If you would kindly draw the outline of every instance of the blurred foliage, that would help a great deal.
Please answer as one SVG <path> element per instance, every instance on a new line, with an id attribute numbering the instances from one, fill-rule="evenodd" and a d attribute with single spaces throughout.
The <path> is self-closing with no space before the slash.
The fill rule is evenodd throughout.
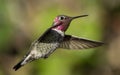
<path id="1" fill-rule="evenodd" d="M 90 0 L 92 1 L 84 0 L 34 0 L 0 0 L 0 75 L 95 75 L 91 73 L 102 65 L 107 60 L 104 56 L 105 52 L 102 50 L 105 50 L 101 47 L 96 48 L 92 49 L 82 50 L 74 50 L 58 49 L 47 59 L 41 59 L 33 62 L 26 65 L 16 72 L 11 68 L 22 58 L 22 57 L 28 50 L 31 42 L 39 37 L 46 29 L 50 27 L 55 17 L 60 14 L 64 14 L 70 16 L 75 16 L 83 14 L 87 14 L 90 16 L 83 18 L 77 19 L 73 21 L 72 22 L 69 28 L 66 33 L 67 34 L 75 35 L 76 36 L 83 37 L 88 39 L 102 41 L 103 39 L 104 34 L 103 34 L 105 30 L 104 29 L 103 18 L 100 17 L 106 12 L 102 9 L 102 6 L 99 0 Z M 98 74 L 99 75 L 100 71 Z"/>

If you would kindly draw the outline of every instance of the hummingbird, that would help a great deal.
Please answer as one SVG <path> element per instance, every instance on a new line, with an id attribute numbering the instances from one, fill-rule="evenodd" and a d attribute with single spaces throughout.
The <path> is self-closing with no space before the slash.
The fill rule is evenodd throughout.
<path id="1" fill-rule="evenodd" d="M 41 36 L 31 44 L 31 45 L 28 52 L 19 63 L 14 66 L 13 69 L 16 71 L 17 70 L 26 64 L 32 61 L 42 58 L 48 58 L 55 50 L 59 48 L 68 49 L 73 49 L 71 50 L 77 49 L 78 51 L 78 49 L 82 50 L 80 49 L 85 49 L 97 47 L 102 45 L 103 44 L 102 42 L 94 41 L 82 38 L 76 37 L 78 36 L 69 35 L 65 34 L 65 33 L 69 26 L 72 20 L 75 20 L 73 19 L 89 16 L 87 15 L 83 15 L 72 17 L 64 15 L 58 15 L 54 20 L 52 26 L 45 31 L 46 32 L 41 35 L 43 36 Z"/>

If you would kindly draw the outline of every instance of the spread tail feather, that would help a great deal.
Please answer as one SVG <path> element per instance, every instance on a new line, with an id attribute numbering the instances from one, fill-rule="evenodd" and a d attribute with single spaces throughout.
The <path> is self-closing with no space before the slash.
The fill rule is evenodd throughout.
<path id="1" fill-rule="evenodd" d="M 23 59 L 24 60 L 22 60 L 12 68 L 16 71 L 17 70 L 26 64 L 34 60 L 31 55 L 32 54 L 30 54 L 26 55 Z"/>
<path id="2" fill-rule="evenodd" d="M 16 71 L 24 65 L 20 64 L 24 61 L 21 61 L 12 68 Z"/>

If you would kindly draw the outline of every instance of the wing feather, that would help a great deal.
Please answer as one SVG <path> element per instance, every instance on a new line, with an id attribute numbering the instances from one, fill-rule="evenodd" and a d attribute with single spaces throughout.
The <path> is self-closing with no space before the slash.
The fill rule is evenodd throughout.
<path id="1" fill-rule="evenodd" d="M 85 49 L 97 47 L 102 45 L 104 43 L 100 42 L 94 41 L 81 38 L 80 38 L 73 36 L 69 35 L 65 35 L 63 42 L 60 44 L 60 48 L 71 49 Z"/>

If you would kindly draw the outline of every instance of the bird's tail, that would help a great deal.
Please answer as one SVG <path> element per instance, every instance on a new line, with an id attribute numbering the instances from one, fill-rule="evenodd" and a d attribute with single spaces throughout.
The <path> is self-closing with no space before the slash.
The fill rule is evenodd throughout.
<path id="1" fill-rule="evenodd" d="M 20 61 L 20 62 L 13 67 L 13 68 L 15 71 L 22 67 L 24 65 L 20 64 L 24 61 Z"/>
<path id="2" fill-rule="evenodd" d="M 24 58 L 22 59 L 24 60 L 22 60 L 12 68 L 16 71 L 17 70 L 29 62 L 31 62 L 33 60 L 31 55 L 29 55 Z"/>

